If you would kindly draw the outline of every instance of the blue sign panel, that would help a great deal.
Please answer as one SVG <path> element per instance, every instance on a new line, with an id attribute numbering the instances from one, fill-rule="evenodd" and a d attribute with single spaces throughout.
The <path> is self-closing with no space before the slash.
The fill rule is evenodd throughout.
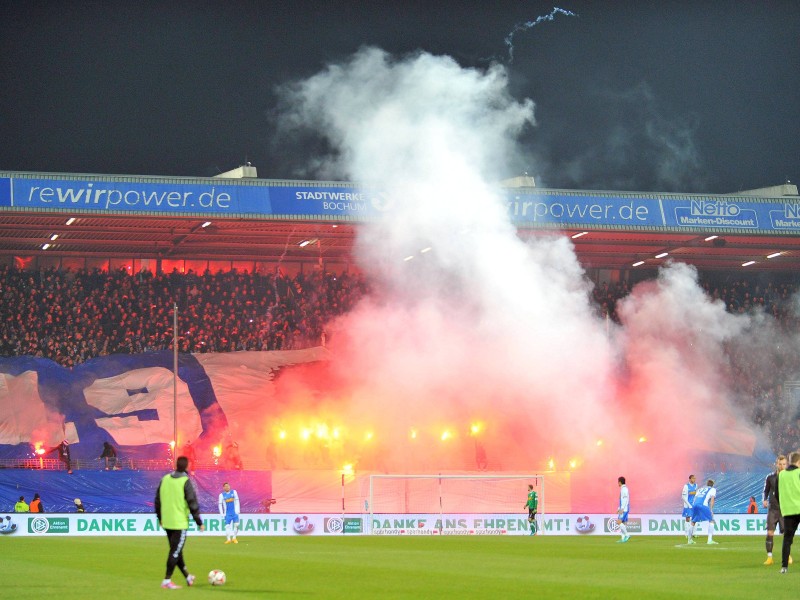
<path id="1" fill-rule="evenodd" d="M 768 223 L 774 231 L 790 231 L 800 233 L 800 199 L 793 202 L 775 203 L 769 203 L 767 210 L 769 219 Z"/>
<path id="2" fill-rule="evenodd" d="M 239 186 L 220 183 L 201 184 L 134 182 L 80 181 L 44 179 L 14 179 L 13 206 L 43 209 L 67 209 L 82 210 L 181 213 L 205 212 L 219 215 L 243 213 L 258 214 L 270 214 L 269 188 L 258 186 Z"/>
<path id="3" fill-rule="evenodd" d="M 361 189 L 351 185 L 340 187 L 289 182 L 279 185 L 262 182 L 232 183 L 228 180 L 213 180 L 183 183 L 145 179 L 141 182 L 106 180 L 110 178 L 61 179 L 57 176 L 43 176 L 33 179 L 0 177 L 0 206 L 51 210 L 90 211 L 121 213 L 206 214 L 220 217 L 240 215 L 271 217 L 325 217 L 367 221 L 398 209 L 402 200 L 385 191 Z M 696 231 L 732 231 L 770 233 L 800 233 L 800 201 L 796 198 L 765 199 L 735 196 L 674 196 L 648 197 L 634 194 L 556 191 L 537 191 L 525 193 L 505 190 L 506 209 L 513 224 L 520 226 L 657 229 Z"/>
<path id="4" fill-rule="evenodd" d="M 11 180 L 8 178 L 0 178 L 0 206 L 11 206 Z"/>
<path id="5" fill-rule="evenodd" d="M 790 202 L 758 201 L 742 198 L 699 197 L 682 199 L 664 199 L 665 226 L 692 229 L 720 229 L 749 231 L 800 232 L 800 201 Z"/>
<path id="6" fill-rule="evenodd" d="M 393 205 L 393 201 L 390 195 L 382 192 L 368 191 L 353 188 L 293 186 L 289 187 L 270 187 L 270 197 L 273 214 L 280 215 L 321 215 L 344 216 L 359 218 L 368 218 L 391 209 Z"/>
<path id="7" fill-rule="evenodd" d="M 571 225 L 633 227 L 663 227 L 663 221 L 659 200 L 650 198 L 555 194 L 510 194 L 507 205 L 512 222 L 519 224 L 529 223 L 563 225 Z"/>

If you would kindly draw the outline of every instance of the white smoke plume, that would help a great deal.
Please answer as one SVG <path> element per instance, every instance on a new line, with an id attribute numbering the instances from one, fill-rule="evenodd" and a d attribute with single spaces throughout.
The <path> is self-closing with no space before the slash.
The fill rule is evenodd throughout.
<path id="1" fill-rule="evenodd" d="M 340 448 L 338 458 L 352 459 L 361 468 L 411 472 L 474 468 L 476 443 L 486 449 L 490 469 L 532 472 L 571 464 L 594 503 L 612 503 L 617 474 L 653 484 L 653 462 L 671 454 L 670 466 L 659 465 L 658 480 L 672 476 L 678 489 L 690 468 L 700 423 L 725 424 L 734 417 L 727 400 L 723 344 L 745 331 L 747 319 L 733 316 L 702 294 L 694 270 L 677 263 L 665 269 L 657 281 L 640 286 L 620 308 L 622 327 L 610 327 L 597 316 L 589 300 L 590 286 L 566 237 L 545 234 L 526 244 L 518 239 L 497 184 L 516 149 L 516 138 L 535 121 L 532 101 L 516 101 L 508 92 L 505 69 L 497 65 L 484 71 L 462 68 L 450 58 L 421 53 L 398 60 L 375 48 L 365 48 L 350 59 L 283 90 L 288 124 L 316 130 L 333 150 L 325 170 L 388 192 L 394 202 L 383 218 L 362 228 L 356 249 L 359 266 L 371 276 L 376 292 L 333 326 L 332 385 L 319 399 L 317 411 L 338 414 L 353 436 L 369 432 L 361 442 Z"/>

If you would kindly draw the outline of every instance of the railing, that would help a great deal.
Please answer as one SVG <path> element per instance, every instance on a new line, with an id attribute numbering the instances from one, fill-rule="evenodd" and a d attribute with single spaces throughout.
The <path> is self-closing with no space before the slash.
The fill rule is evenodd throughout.
<path id="1" fill-rule="evenodd" d="M 33 470 L 66 471 L 66 465 L 58 459 L 54 458 L 32 457 L 24 458 L 8 458 L 0 459 L 0 469 L 26 469 Z M 174 464 L 170 458 L 156 459 L 140 459 L 118 458 L 115 467 L 112 461 L 108 464 L 108 469 L 147 471 L 168 471 L 172 469 Z M 105 459 L 78 459 L 70 461 L 73 471 L 86 470 L 90 471 L 105 470 L 107 466 Z M 210 459 L 209 461 L 193 461 L 190 465 L 190 470 L 234 470 L 222 461 L 216 463 Z M 254 464 L 249 470 L 269 470 L 268 465 L 264 464 Z"/>

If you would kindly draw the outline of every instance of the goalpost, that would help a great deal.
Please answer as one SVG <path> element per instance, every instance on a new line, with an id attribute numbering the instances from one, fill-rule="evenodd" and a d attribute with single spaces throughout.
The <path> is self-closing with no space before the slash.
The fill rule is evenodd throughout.
<path id="1" fill-rule="evenodd" d="M 444 516 L 462 514 L 512 514 L 527 517 L 527 509 L 523 508 L 527 500 L 528 484 L 533 485 L 538 497 L 537 521 L 539 534 L 544 532 L 541 525 L 545 510 L 545 479 L 543 474 L 444 475 L 372 474 L 369 478 L 368 512 L 369 522 L 368 532 L 372 533 L 372 523 L 376 515 L 391 514 L 437 515 L 441 524 Z"/>

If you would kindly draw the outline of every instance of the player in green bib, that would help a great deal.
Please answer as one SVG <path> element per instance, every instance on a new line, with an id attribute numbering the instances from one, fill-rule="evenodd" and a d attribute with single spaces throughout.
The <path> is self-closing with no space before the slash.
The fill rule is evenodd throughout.
<path id="1" fill-rule="evenodd" d="M 176 470 L 162 478 L 155 496 L 155 509 L 158 519 L 168 538 L 170 549 L 167 561 L 166 574 L 162 584 L 162 588 L 169 589 L 176 589 L 180 587 L 173 583 L 171 578 L 176 565 L 184 575 L 189 586 L 194 584 L 195 576 L 189 573 L 183 558 L 183 548 L 185 544 L 190 514 L 202 532 L 204 527 L 195 490 L 187 474 L 188 460 L 185 456 L 180 456 L 176 462 Z"/>
<path id="2" fill-rule="evenodd" d="M 536 517 L 538 506 L 538 496 L 532 484 L 528 484 L 528 491 L 527 500 L 525 506 L 523 507 L 528 509 L 528 521 L 530 524 L 530 535 L 536 535 L 537 529 Z"/>

